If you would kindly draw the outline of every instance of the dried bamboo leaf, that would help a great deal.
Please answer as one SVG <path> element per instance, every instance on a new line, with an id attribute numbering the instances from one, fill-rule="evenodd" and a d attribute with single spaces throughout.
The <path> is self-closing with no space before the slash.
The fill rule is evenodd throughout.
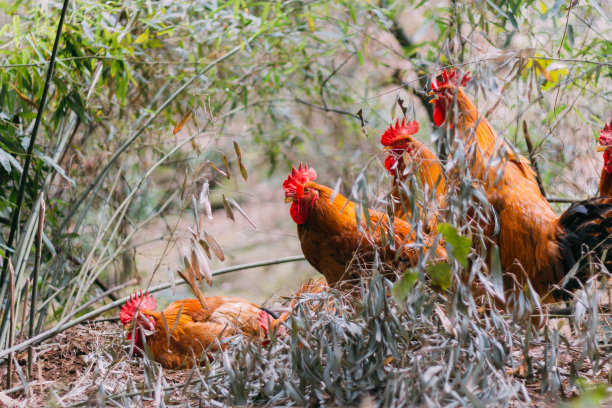
<path id="1" fill-rule="evenodd" d="M 212 235 L 208 234 L 206 230 L 203 230 L 204 236 L 204 238 L 208 244 L 219 260 L 224 261 L 225 259 L 223 252 L 221 248 Z"/>
<path id="2" fill-rule="evenodd" d="M 178 133 L 187 122 L 191 119 L 193 115 L 193 111 L 191 110 L 187 112 L 175 127 L 173 131 L 173 135 L 174 134 Z"/>
<path id="3" fill-rule="evenodd" d="M 237 142 L 235 141 L 233 142 L 234 146 L 234 149 L 239 160 L 241 160 L 241 150 Z"/>
<path id="4" fill-rule="evenodd" d="M 207 259 L 201 247 L 198 242 L 192 240 L 192 253 L 195 253 L 196 261 L 197 259 L 198 270 L 200 274 L 205 280 L 209 286 L 212 286 L 212 271 L 209 264 Z"/>
<path id="5" fill-rule="evenodd" d="M 240 171 L 241 175 L 246 182 L 248 178 L 248 173 L 242 161 L 241 150 L 237 142 L 235 140 L 234 143 L 234 149 L 236 153 L 237 157 L 238 164 Z"/>
<path id="6" fill-rule="evenodd" d="M 248 179 L 248 173 L 241 160 L 239 163 L 238 162 L 240 172 L 244 180 L 247 181 Z"/>
<path id="7" fill-rule="evenodd" d="M 248 216 L 242 209 L 234 199 L 228 198 L 229 203 L 249 222 L 252 226 L 255 230 L 256 228 L 256 226 Z"/>
<path id="8" fill-rule="evenodd" d="M 174 336 L 174 334 L 178 326 L 180 318 L 182 314 L 183 309 L 185 302 L 182 302 L 178 312 L 175 318 L 175 320 L 173 324 L 173 326 L 170 332 L 170 336 Z"/>
<path id="9" fill-rule="evenodd" d="M 212 212 L 209 193 L 209 182 L 207 181 L 203 183 L 203 184 L 200 195 L 199 200 L 200 205 L 203 205 L 206 212 L 208 218 L 212 220 Z"/>
<path id="10" fill-rule="evenodd" d="M 169 349 L 170 343 L 170 329 L 166 318 L 163 311 L 161 313 L 161 318 L 166 335 L 167 339 L 167 346 Z"/>
<path id="11" fill-rule="evenodd" d="M 192 204 L 192 209 L 194 217 L 196 228 L 198 234 L 198 236 L 200 232 L 199 229 L 199 222 L 198 207 L 197 203 L 196 198 L 193 194 L 191 198 Z"/>
<path id="12" fill-rule="evenodd" d="M 231 220 L 235 222 L 235 218 L 234 217 L 233 212 L 229 203 L 225 195 L 222 195 L 223 200 L 223 204 L 227 217 L 231 219 Z"/>
<path id="13" fill-rule="evenodd" d="M 338 179 L 333 189 L 332 193 L 330 197 L 330 202 L 334 203 L 333 202 L 338 194 L 340 190 L 342 183 L 342 178 L 338 178 Z"/>
<path id="14" fill-rule="evenodd" d="M 223 154 L 222 157 L 222 159 L 227 177 L 228 179 L 232 178 L 230 176 L 229 163 L 227 156 Z"/>
<path id="15" fill-rule="evenodd" d="M 227 173 L 221 170 L 215 166 L 213 162 L 209 161 L 208 162 L 212 168 L 220 174 L 228 178 L 228 179 L 230 178 L 229 173 Z"/>
<path id="16" fill-rule="evenodd" d="M 189 268 L 182 271 L 178 271 L 179 276 L 185 280 L 192 290 L 194 294 L 204 309 L 208 309 L 205 299 L 198 286 L 195 275 L 196 275 L 193 268 Z"/>
<path id="17" fill-rule="evenodd" d="M 211 259 L 212 259 L 209 246 L 207 242 L 205 240 L 201 239 L 198 240 L 198 241 L 200 245 L 210 260 Z"/>

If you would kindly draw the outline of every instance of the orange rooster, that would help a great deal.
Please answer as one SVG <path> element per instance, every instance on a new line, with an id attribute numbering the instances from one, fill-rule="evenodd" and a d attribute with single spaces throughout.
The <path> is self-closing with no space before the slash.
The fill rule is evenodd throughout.
<path id="1" fill-rule="evenodd" d="M 612 119 L 609 124 L 606 124 L 600 133 L 598 151 L 603 151 L 604 163 L 601 174 L 601 177 L 599 185 L 599 190 L 600 196 L 612 197 Z"/>
<path id="2" fill-rule="evenodd" d="M 313 267 L 323 274 L 331 286 L 360 277 L 360 271 L 374 263 L 377 259 L 396 268 L 402 265 L 411 266 L 418 262 L 421 250 L 436 245 L 433 262 L 446 260 L 446 251 L 432 238 L 426 235 L 422 244 L 415 244 L 416 235 L 409 223 L 396 218 L 390 226 L 388 216 L 372 209 L 367 214 L 361 210 L 361 220 L 357 219 L 357 206 L 339 193 L 332 201 L 332 189 L 314 182 L 317 175 L 314 169 L 300 165 L 298 169 L 293 168 L 292 172 L 283 184 L 286 202 L 291 204 L 290 214 L 297 225 L 298 234 L 305 257 Z M 366 216 L 369 216 L 372 227 L 369 232 Z"/>
<path id="3" fill-rule="evenodd" d="M 197 298 L 174 301 L 162 312 L 155 311 L 157 303 L 154 297 L 147 293 L 143 294 L 131 296 L 121 308 L 120 319 L 128 331 L 127 340 L 135 347 L 132 351 L 137 353 L 145 349 L 145 343 L 155 361 L 167 368 L 191 367 L 200 357 L 205 352 L 218 350 L 222 339 L 238 334 L 242 334 L 252 339 L 262 339 L 267 334 L 269 321 L 277 318 L 260 306 L 239 298 L 217 296 L 204 298 L 205 308 Z"/>
<path id="4" fill-rule="evenodd" d="M 385 159 L 385 167 L 393 177 L 391 196 L 393 201 L 394 216 L 407 221 L 411 218 L 412 199 L 407 195 L 408 187 L 401 185 L 409 175 L 416 171 L 426 196 L 425 200 L 429 205 L 427 211 L 421 210 L 421 218 L 424 222 L 424 231 L 428 233 L 435 231 L 438 215 L 438 209 L 443 207 L 445 196 L 445 180 L 441 164 L 435 154 L 422 142 L 412 137 L 419 129 L 419 123 L 415 121 L 408 122 L 404 120 L 400 123 L 398 118 L 395 126 L 391 125 L 384 133 L 381 138 L 381 142 L 387 152 Z M 429 196 L 433 191 L 433 200 Z"/>
<path id="5" fill-rule="evenodd" d="M 488 200 L 500 217 L 500 234 L 495 238 L 500 250 L 501 264 L 508 273 L 506 281 L 510 284 L 513 276 L 522 286 L 528 279 L 544 301 L 567 297 L 567 291 L 579 287 L 578 278 L 583 279 L 587 276 L 584 270 L 566 284 L 565 289 L 555 288 L 583 255 L 584 249 L 595 249 L 598 256 L 611 247 L 612 219 L 612 199 L 594 198 L 571 206 L 561 217 L 557 216 L 548 202 L 541 194 L 534 172 L 524 157 L 515 154 L 506 141 L 498 137 L 485 118 L 481 116 L 462 88 L 471 79 L 466 75 L 460 76 L 456 70 L 445 71 L 432 84 L 434 99 L 434 120 L 439 127 L 447 120 L 450 127 L 456 126 L 457 134 L 464 139 L 466 152 L 473 152 L 471 159 L 471 175 L 482 182 Z M 451 109 L 455 102 L 456 110 Z"/>

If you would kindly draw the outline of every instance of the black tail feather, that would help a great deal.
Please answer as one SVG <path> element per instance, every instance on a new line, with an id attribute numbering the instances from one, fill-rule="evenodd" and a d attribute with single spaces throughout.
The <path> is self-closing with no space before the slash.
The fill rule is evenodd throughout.
<path id="1" fill-rule="evenodd" d="M 571 297 L 571 292 L 579 288 L 591 275 L 591 266 L 589 258 L 601 261 L 606 251 L 611 252 L 606 255 L 605 264 L 608 269 L 612 271 L 612 197 L 596 197 L 572 205 L 562 214 L 559 220 L 559 225 L 563 231 L 563 235 L 559 239 L 562 255 L 563 268 L 566 274 L 579 262 L 578 271 L 566 284 L 563 288 L 558 288 L 552 292 L 556 299 L 565 300 Z"/>

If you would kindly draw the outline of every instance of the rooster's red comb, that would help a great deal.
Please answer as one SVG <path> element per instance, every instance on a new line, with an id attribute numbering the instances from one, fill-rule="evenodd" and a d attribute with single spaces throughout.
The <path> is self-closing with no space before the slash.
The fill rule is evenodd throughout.
<path id="1" fill-rule="evenodd" d="M 612 147 L 612 119 L 609 124 L 605 124 L 604 128 L 600 131 L 599 142 L 599 144 L 603 147 Z"/>
<path id="2" fill-rule="evenodd" d="M 432 89 L 435 91 L 440 89 L 445 86 L 464 86 L 468 84 L 471 79 L 470 72 L 467 72 L 461 76 L 461 71 L 458 72 L 456 68 L 452 68 L 447 71 L 446 69 L 435 79 L 432 82 Z"/>
<path id="3" fill-rule="evenodd" d="M 137 310 L 147 310 L 152 311 L 157 307 L 157 303 L 155 298 L 147 292 L 143 295 L 142 291 L 140 291 L 140 294 L 136 293 L 129 298 L 126 302 L 121 308 L 120 315 L 120 319 L 123 325 L 127 324 L 131 321 Z"/>
<path id="4" fill-rule="evenodd" d="M 295 195 L 301 188 L 304 184 L 310 181 L 314 181 L 316 179 L 317 175 L 316 171 L 312 168 L 309 169 L 307 165 L 300 163 L 298 169 L 292 168 L 292 172 L 288 177 L 283 183 L 283 188 L 287 194 L 291 194 Z"/>
<path id="5" fill-rule="evenodd" d="M 418 132 L 419 128 L 419 123 L 416 121 L 410 121 L 406 123 L 406 121 L 404 118 L 400 124 L 399 119 L 397 119 L 395 126 L 392 123 L 387 130 L 383 134 L 381 138 L 381 143 L 385 146 L 389 146 L 406 136 L 412 135 Z"/>

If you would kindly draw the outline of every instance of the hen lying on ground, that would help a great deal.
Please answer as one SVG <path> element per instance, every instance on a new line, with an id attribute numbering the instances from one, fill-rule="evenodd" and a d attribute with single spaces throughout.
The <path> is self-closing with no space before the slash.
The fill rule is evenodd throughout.
<path id="1" fill-rule="evenodd" d="M 139 353 L 145 349 L 145 344 L 153 358 L 165 368 L 190 367 L 199 360 L 203 353 L 217 351 L 221 347 L 220 340 L 240 333 L 251 339 L 263 339 L 267 333 L 268 321 L 276 319 L 276 317 L 258 305 L 239 298 L 219 296 L 205 297 L 205 307 L 196 299 L 186 299 L 174 301 L 162 312 L 155 311 L 157 303 L 153 295 L 141 293 L 131 297 L 121 309 L 120 319 L 128 332 L 127 339 L 133 346 L 133 352 Z"/>

